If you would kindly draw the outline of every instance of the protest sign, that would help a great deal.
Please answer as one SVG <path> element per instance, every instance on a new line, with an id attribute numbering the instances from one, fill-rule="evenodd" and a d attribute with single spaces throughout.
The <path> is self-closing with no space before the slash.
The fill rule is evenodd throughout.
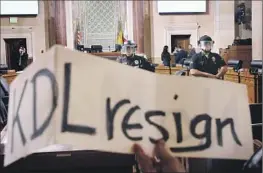
<path id="1" fill-rule="evenodd" d="M 242 85 L 219 80 L 200 78 L 160 75 L 139 69 L 134 68 L 95 56 L 74 51 L 56 45 L 31 65 L 15 79 L 10 88 L 10 106 L 8 116 L 8 143 L 6 148 L 5 166 L 18 159 L 49 145 L 56 144 L 64 144 L 71 145 L 73 149 L 86 150 L 97 150 L 121 153 L 132 153 L 131 148 L 134 143 L 140 144 L 150 156 L 157 139 L 164 139 L 168 150 L 175 156 L 188 157 L 246 159 L 251 156 L 253 149 L 252 134 L 246 87 Z"/>

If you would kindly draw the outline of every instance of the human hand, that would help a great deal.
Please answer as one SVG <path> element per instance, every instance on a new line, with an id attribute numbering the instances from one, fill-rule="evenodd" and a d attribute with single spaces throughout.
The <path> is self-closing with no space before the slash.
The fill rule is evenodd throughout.
<path id="1" fill-rule="evenodd" d="M 165 142 L 162 140 L 156 144 L 153 152 L 154 158 L 152 158 L 145 154 L 142 148 L 137 144 L 133 145 L 133 150 L 136 156 L 139 165 L 142 172 L 151 172 L 155 173 L 160 172 L 164 172 L 185 173 L 186 171 L 185 167 L 183 165 L 179 159 L 170 155 L 168 151 L 165 148 Z"/>
<path id="2" fill-rule="evenodd" d="M 217 76 L 212 74 L 207 74 L 207 76 L 208 78 L 217 79 Z"/>
<path id="3" fill-rule="evenodd" d="M 218 74 L 214 76 L 217 78 L 215 79 L 220 79 L 221 76 Z"/>

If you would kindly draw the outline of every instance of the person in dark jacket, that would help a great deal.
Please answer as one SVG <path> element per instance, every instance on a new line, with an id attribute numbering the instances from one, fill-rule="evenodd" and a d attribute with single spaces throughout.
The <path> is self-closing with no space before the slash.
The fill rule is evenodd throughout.
<path id="1" fill-rule="evenodd" d="M 185 51 L 185 50 L 180 47 L 182 46 L 179 46 L 179 50 L 175 57 L 175 60 L 176 64 L 181 63 L 183 59 L 186 59 L 188 55 L 187 51 Z"/>
<path id="2" fill-rule="evenodd" d="M 188 47 L 189 50 L 188 57 L 186 58 L 191 59 L 192 57 L 192 56 L 196 54 L 195 48 L 193 48 L 193 47 L 190 43 Z"/>
<path id="3" fill-rule="evenodd" d="M 19 71 L 20 71 L 24 70 L 27 66 L 28 59 L 28 55 L 25 47 L 23 46 L 22 45 L 19 49 L 19 62 L 18 60 Z"/>
<path id="4" fill-rule="evenodd" d="M 133 41 L 129 40 L 126 42 L 125 42 L 122 48 L 121 52 L 121 56 L 116 59 L 116 61 L 122 64 L 127 64 L 125 65 L 134 66 L 132 67 L 143 69 L 151 72 L 155 72 L 155 67 L 149 62 L 144 57 L 136 55 L 136 50 L 137 46 Z"/>
<path id="5" fill-rule="evenodd" d="M 228 69 L 227 65 L 225 61 L 219 54 L 212 52 L 211 52 L 214 42 L 210 36 L 204 35 L 199 39 L 198 43 L 200 47 L 202 50 L 200 53 L 196 54 L 192 57 L 192 61 L 190 65 L 190 73 L 192 76 L 203 77 L 218 79 L 220 79 L 224 76 Z"/>
<path id="6" fill-rule="evenodd" d="M 170 58 L 170 53 L 168 51 L 168 46 L 166 46 L 168 45 L 164 46 L 163 51 L 161 55 L 161 59 L 163 62 L 164 66 L 170 66 L 171 56 Z"/>

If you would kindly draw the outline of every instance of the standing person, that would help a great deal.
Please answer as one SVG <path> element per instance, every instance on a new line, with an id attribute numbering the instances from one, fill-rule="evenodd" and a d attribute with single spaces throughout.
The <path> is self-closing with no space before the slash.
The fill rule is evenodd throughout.
<path id="1" fill-rule="evenodd" d="M 140 68 L 148 71 L 155 72 L 155 68 L 143 57 L 136 55 L 136 48 L 137 46 L 133 41 L 129 40 L 126 42 L 125 42 L 123 47 L 122 48 L 121 52 L 121 56 L 117 58 L 117 60 L 116 61 L 120 63 L 135 67 L 136 68 Z"/>
<path id="2" fill-rule="evenodd" d="M 26 48 L 23 46 L 22 45 L 19 49 L 19 54 L 20 58 L 19 56 L 19 62 L 18 63 L 19 69 L 20 71 L 24 69 L 25 68 L 26 68 L 28 60 L 28 55 L 26 51 Z"/>
<path id="3" fill-rule="evenodd" d="M 224 60 L 219 54 L 211 52 L 214 42 L 210 36 L 205 35 L 203 36 L 202 36 L 198 42 L 199 46 L 200 47 L 202 51 L 200 53 L 196 54 L 192 57 L 192 61 L 190 65 L 190 74 L 194 76 L 206 77 L 210 78 L 214 78 L 218 79 L 224 76 L 227 71 L 227 65 Z"/>
<path id="4" fill-rule="evenodd" d="M 177 44 L 174 48 L 174 51 L 172 53 L 175 57 L 178 52 L 179 50 L 179 47 L 177 47 Z"/>
<path id="5" fill-rule="evenodd" d="M 171 59 L 170 54 L 168 51 L 168 46 L 166 46 L 168 45 L 164 46 L 163 51 L 161 55 L 161 59 L 163 62 L 164 66 L 169 66 L 170 68 L 170 63 Z"/>

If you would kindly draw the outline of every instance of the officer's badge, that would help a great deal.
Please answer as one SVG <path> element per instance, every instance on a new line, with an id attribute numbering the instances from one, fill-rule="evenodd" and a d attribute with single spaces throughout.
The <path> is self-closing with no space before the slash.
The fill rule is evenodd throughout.
<path id="1" fill-rule="evenodd" d="M 215 57 L 212 57 L 212 60 L 215 64 L 216 62 L 216 61 Z"/>

